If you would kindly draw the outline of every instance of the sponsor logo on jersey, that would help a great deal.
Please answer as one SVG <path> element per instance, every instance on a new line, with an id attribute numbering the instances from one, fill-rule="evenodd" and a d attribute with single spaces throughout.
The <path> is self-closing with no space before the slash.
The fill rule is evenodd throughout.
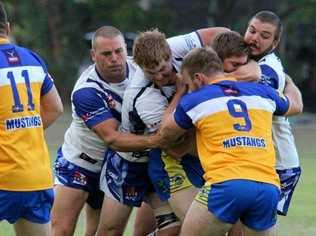
<path id="1" fill-rule="evenodd" d="M 28 128 L 41 127 L 42 123 L 41 118 L 40 116 L 27 116 L 25 117 L 20 117 L 12 119 L 5 120 L 5 126 L 7 131 L 12 131 L 14 130 Z"/>
<path id="2" fill-rule="evenodd" d="M 240 147 L 241 146 L 248 147 L 261 148 L 265 148 L 266 146 L 266 142 L 264 138 L 258 137 L 236 136 L 238 137 L 234 137 L 224 140 L 223 143 L 223 147 L 226 148 Z"/>
<path id="3" fill-rule="evenodd" d="M 12 49 L 3 50 L 4 53 L 6 57 L 7 61 L 9 65 L 20 65 L 21 63 L 20 58 L 18 54 L 14 48 L 10 48 Z"/>

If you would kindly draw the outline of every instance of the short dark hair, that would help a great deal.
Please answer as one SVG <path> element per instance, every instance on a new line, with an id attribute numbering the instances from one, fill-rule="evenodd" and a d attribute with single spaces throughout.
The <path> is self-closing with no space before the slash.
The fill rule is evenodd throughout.
<path id="1" fill-rule="evenodd" d="M 218 56 L 216 52 L 210 47 L 205 47 L 203 48 L 196 48 L 191 50 L 185 57 L 182 64 L 181 70 L 182 72 L 186 70 L 191 78 L 194 78 L 195 73 L 200 73 L 204 74 L 208 76 L 221 72 L 223 72 L 223 65 L 221 60 Z"/>
<path id="2" fill-rule="evenodd" d="M 261 20 L 259 21 L 269 23 L 275 26 L 276 28 L 275 36 L 275 40 L 279 41 L 281 37 L 283 29 L 283 27 L 280 19 L 278 15 L 271 11 L 265 10 L 257 13 L 253 16 L 251 20 L 255 18 Z"/>
<path id="3" fill-rule="evenodd" d="M 99 28 L 98 28 L 93 35 L 91 42 L 92 49 L 94 49 L 95 45 L 95 41 L 97 37 L 102 37 L 112 39 L 118 36 L 121 36 L 123 39 L 124 41 L 124 37 L 120 30 L 119 31 L 116 27 L 110 26 L 103 26 Z"/>
<path id="4" fill-rule="evenodd" d="M 0 4 L 0 35 L 5 34 L 5 32 L 8 20 L 7 18 L 7 14 L 5 8 L 4 9 L 4 5 L 1 1 Z"/>
<path id="5" fill-rule="evenodd" d="M 212 45 L 212 47 L 215 51 L 221 60 L 223 61 L 227 58 L 234 56 L 248 55 L 249 51 L 249 49 L 248 45 L 244 42 L 244 38 L 237 32 L 233 31 L 228 31 L 218 34 L 214 39 Z"/>

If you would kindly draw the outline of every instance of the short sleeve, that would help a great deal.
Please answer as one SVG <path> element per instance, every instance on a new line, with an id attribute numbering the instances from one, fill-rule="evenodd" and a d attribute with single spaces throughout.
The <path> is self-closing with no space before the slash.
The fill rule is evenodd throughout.
<path id="1" fill-rule="evenodd" d="M 110 118 L 114 118 L 104 99 L 102 98 L 102 94 L 94 88 L 83 88 L 74 92 L 72 96 L 72 102 L 76 113 L 85 123 L 90 129 L 96 125 Z"/>

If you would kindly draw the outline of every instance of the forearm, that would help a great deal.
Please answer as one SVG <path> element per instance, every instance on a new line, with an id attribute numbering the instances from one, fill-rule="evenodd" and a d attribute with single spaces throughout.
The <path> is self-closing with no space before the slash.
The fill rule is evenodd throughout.
<path id="1" fill-rule="evenodd" d="M 241 66 L 235 71 L 228 73 L 229 76 L 235 77 L 238 81 L 253 82 L 259 81 L 261 76 L 261 70 L 259 66 L 255 61 L 251 60 L 246 64 L 242 66 Z"/>
<path id="2" fill-rule="evenodd" d="M 44 129 L 48 128 L 51 124 L 55 122 L 58 117 L 63 113 L 63 109 L 58 110 L 49 112 L 41 112 L 41 116 L 43 127 Z"/>
<path id="3" fill-rule="evenodd" d="M 302 112 L 303 110 L 303 105 L 302 96 L 299 90 L 292 80 L 287 74 L 286 77 L 286 85 L 284 91 L 284 95 L 288 98 L 290 103 L 289 108 L 289 109 L 285 115 L 290 116 L 290 115 L 294 115 Z"/>
<path id="4" fill-rule="evenodd" d="M 110 148 L 117 151 L 127 152 L 130 151 L 142 151 L 146 149 L 154 148 L 158 147 L 158 135 L 137 135 L 130 133 L 125 133 L 119 132 L 117 131 L 112 137 L 108 137 L 105 141 Z"/>

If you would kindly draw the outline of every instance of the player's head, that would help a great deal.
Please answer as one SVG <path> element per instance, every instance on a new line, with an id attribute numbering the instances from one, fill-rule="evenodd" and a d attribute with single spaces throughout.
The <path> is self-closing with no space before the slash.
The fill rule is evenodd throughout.
<path id="1" fill-rule="evenodd" d="M 221 60 L 218 56 L 216 52 L 210 47 L 206 47 L 204 48 L 196 48 L 190 51 L 185 57 L 182 64 L 181 69 L 181 73 L 184 79 L 188 84 L 191 91 L 195 90 L 208 83 L 217 76 L 223 73 L 223 65 Z"/>
<path id="2" fill-rule="evenodd" d="M 170 83 L 172 75 L 171 50 L 167 42 L 165 35 L 156 29 L 152 30 L 140 33 L 140 34 L 135 40 L 133 48 L 133 57 L 135 61 L 142 69 L 147 78 L 153 81 L 157 85 L 161 87 Z"/>
<path id="3" fill-rule="evenodd" d="M 248 57 L 249 49 L 242 36 L 238 33 L 234 31 L 229 31 L 222 33 L 218 34 L 213 41 L 212 47 L 215 51 L 223 63 L 223 68 L 225 72 L 231 72 L 237 70 L 241 66 L 248 62 Z"/>
<path id="4" fill-rule="evenodd" d="M 0 38 L 1 36 L 3 37 L 7 37 L 9 33 L 9 24 L 8 22 L 6 10 L 5 11 L 4 5 L 1 1 L 0 3 Z"/>
<path id="5" fill-rule="evenodd" d="M 103 79 L 109 82 L 119 82 L 124 79 L 127 54 L 126 46 L 124 38 L 121 32 L 117 28 L 110 26 L 103 26 L 96 30 L 92 38 L 91 45 L 92 43 L 91 56 L 92 60 L 95 62 L 97 71 L 101 75 Z"/>
<path id="6" fill-rule="evenodd" d="M 244 38 L 246 43 L 249 45 L 251 55 L 255 58 L 259 58 L 267 54 L 276 48 L 280 40 L 282 32 L 282 26 L 280 18 L 274 13 L 270 11 L 261 11 L 254 15 L 249 22 Z"/>

